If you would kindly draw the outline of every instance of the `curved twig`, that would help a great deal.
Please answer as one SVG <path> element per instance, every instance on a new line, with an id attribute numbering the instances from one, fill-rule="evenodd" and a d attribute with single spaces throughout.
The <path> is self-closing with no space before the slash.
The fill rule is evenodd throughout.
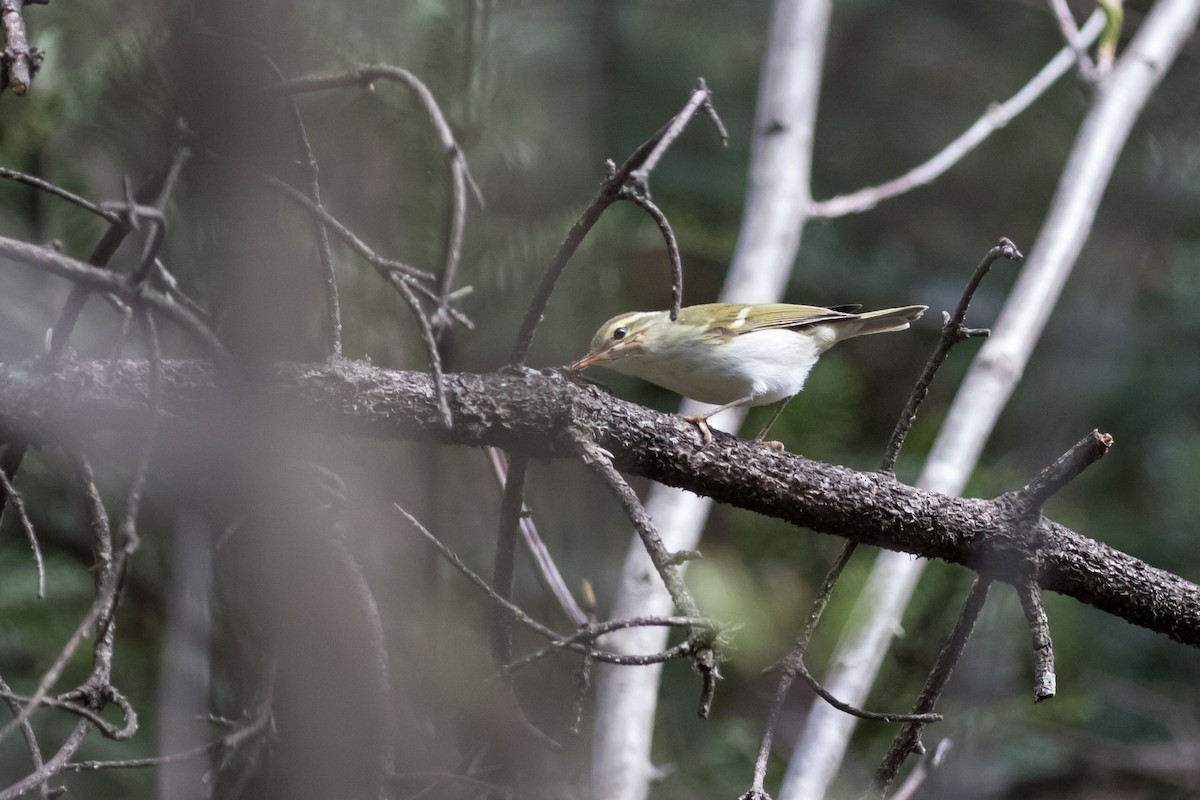
<path id="1" fill-rule="evenodd" d="M 647 185 L 650 171 L 643 169 L 652 156 L 651 168 L 665 150 L 664 140 L 668 144 L 675 138 L 699 108 L 705 108 L 711 119 L 715 117 L 715 110 L 711 110 L 711 94 L 701 78 L 684 107 L 671 121 L 635 150 L 633 154 L 618 168 L 612 169 L 598 192 L 577 221 L 573 224 L 546 270 L 523 319 L 509 361 L 514 366 L 524 364 L 536 330 L 540 323 L 558 280 L 570 259 L 606 209 L 620 198 L 629 181 L 633 181 L 635 190 L 642 194 L 648 194 Z"/>

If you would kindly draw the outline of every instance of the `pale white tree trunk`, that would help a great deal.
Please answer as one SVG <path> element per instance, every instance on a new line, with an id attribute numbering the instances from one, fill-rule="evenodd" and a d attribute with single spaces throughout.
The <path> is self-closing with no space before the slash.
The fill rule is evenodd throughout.
<path id="1" fill-rule="evenodd" d="M 770 302 L 781 298 L 797 252 L 810 201 L 809 188 L 812 141 L 831 0 L 776 0 L 760 83 L 747 200 L 737 248 L 720 298 L 727 302 Z M 644 800 L 654 777 L 651 748 L 660 678 L 659 666 L 604 668 L 599 673 L 593 749 L 592 794 L 596 800 Z M 663 486 L 654 486 L 646 506 L 669 550 L 691 549 L 697 545 L 712 501 Z M 671 602 L 638 538 L 633 537 L 610 614 L 613 618 L 671 613 Z M 648 653 L 663 649 L 667 637 L 665 628 L 633 628 L 606 637 L 605 645 L 621 652 Z M 734 429 L 742 422 L 741 411 L 723 412 L 720 428 Z"/>
<path id="2" fill-rule="evenodd" d="M 977 356 L 956 396 L 917 485 L 948 494 L 960 494 L 999 415 L 1015 387 L 1091 229 L 1099 203 L 1130 130 L 1146 100 L 1197 25 L 1200 0 L 1158 0 L 1109 77 L 1102 84 L 1074 144 L 1044 224 L 989 339 Z M 904 554 L 881 552 L 851 619 L 863 621 L 861 627 L 844 633 L 825 686 L 844 702 L 862 706 L 925 563 Z M 813 800 L 824 796 L 842 761 L 856 719 L 817 702 L 794 749 L 778 800 Z"/>

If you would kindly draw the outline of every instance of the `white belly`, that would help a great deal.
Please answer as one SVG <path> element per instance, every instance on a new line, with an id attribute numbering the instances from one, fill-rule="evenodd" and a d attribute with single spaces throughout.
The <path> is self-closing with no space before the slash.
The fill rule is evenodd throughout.
<path id="1" fill-rule="evenodd" d="M 722 405 L 750 397 L 746 405 L 755 406 L 771 404 L 800 392 L 807 376 L 823 350 L 828 347 L 821 336 L 807 336 L 784 330 L 763 330 L 739 336 L 705 348 L 703 357 L 698 359 L 694 346 L 682 347 L 650 357 L 631 359 L 605 365 L 622 372 L 639 377 L 700 402 Z"/>

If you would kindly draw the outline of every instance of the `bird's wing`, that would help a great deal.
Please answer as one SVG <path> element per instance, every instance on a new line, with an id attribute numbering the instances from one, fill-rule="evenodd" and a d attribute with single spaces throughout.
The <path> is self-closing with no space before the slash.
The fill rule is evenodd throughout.
<path id="1" fill-rule="evenodd" d="M 723 319 L 718 326 L 727 330 L 734 334 L 742 334 L 765 329 L 788 328 L 798 328 L 823 322 L 852 318 L 856 315 L 841 309 L 848 307 L 831 308 L 788 304 L 760 304 L 746 307 L 739 311 L 729 314 L 730 319 Z"/>

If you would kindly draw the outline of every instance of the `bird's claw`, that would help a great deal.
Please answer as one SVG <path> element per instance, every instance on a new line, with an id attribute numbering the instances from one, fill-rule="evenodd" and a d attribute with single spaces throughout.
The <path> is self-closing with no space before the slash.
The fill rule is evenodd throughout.
<path id="1" fill-rule="evenodd" d="M 711 431 L 707 423 L 707 417 L 703 416 L 683 415 L 682 418 L 686 421 L 696 425 L 702 436 L 701 450 L 705 449 L 711 444 L 713 439 Z"/>

